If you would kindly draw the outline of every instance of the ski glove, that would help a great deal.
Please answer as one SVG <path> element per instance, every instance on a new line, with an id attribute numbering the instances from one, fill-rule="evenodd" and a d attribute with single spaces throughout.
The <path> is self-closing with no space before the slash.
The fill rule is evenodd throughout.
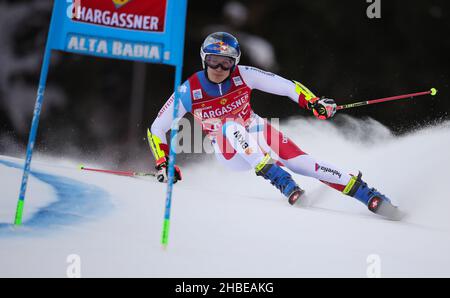
<path id="1" fill-rule="evenodd" d="M 334 100 L 333 99 L 325 98 L 324 97 L 320 98 L 316 97 L 308 101 L 308 108 L 313 111 L 313 114 L 318 118 L 322 120 L 324 120 L 333 117 L 336 112 L 337 106 Z"/>
<path id="2" fill-rule="evenodd" d="M 156 167 L 155 167 L 157 171 L 156 177 L 159 182 L 163 183 L 167 183 L 168 179 L 168 162 L 166 158 L 164 157 L 156 162 Z M 178 166 L 175 165 L 174 182 L 175 183 L 180 180 L 182 180 L 181 170 L 180 170 Z"/>

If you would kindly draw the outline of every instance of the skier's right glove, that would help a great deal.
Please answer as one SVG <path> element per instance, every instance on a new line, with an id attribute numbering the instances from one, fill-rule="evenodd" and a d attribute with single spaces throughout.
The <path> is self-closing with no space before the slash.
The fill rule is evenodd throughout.
<path id="1" fill-rule="evenodd" d="M 314 115 L 319 119 L 324 120 L 333 117 L 335 114 L 337 109 L 337 105 L 333 99 L 325 98 L 324 97 L 320 98 L 316 97 L 317 98 L 312 98 L 308 103 L 308 109 L 312 110 Z"/>
<path id="2" fill-rule="evenodd" d="M 156 168 L 157 172 L 156 177 L 159 182 L 163 183 L 167 183 L 168 179 L 168 162 L 166 158 L 165 157 L 155 162 L 157 163 L 156 164 Z M 181 171 L 178 166 L 175 165 L 174 182 L 173 180 L 173 184 L 182 179 Z"/>

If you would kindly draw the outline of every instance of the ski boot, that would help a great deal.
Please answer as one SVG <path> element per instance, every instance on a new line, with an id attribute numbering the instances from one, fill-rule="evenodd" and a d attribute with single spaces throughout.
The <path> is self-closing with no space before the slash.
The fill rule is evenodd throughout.
<path id="1" fill-rule="evenodd" d="M 262 162 L 255 167 L 257 177 L 260 176 L 270 181 L 270 183 L 279 189 L 288 199 L 289 204 L 294 205 L 304 192 L 296 183 L 292 178 L 290 174 L 284 170 L 273 161 L 267 153 Z"/>
<path id="2" fill-rule="evenodd" d="M 392 204 L 389 198 L 382 194 L 374 188 L 369 188 L 366 182 L 361 180 L 362 174 L 363 173 L 359 172 L 358 176 L 353 176 L 348 184 L 345 188 L 343 192 L 345 194 L 355 198 L 367 206 L 370 211 L 374 213 L 384 217 L 388 219 L 397 221 L 401 219 L 403 215 L 398 208 Z"/>

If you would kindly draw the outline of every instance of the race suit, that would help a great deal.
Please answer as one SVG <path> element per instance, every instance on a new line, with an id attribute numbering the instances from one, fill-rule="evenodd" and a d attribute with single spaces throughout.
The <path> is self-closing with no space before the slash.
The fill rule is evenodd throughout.
<path id="1" fill-rule="evenodd" d="M 315 178 L 340 191 L 344 190 L 352 176 L 331 164 L 317 160 L 303 151 L 292 141 L 275 128 L 267 121 L 253 112 L 250 101 L 252 89 L 256 89 L 264 92 L 288 97 L 302 108 L 307 109 L 309 98 L 302 93 L 298 92 L 298 82 L 290 81 L 272 73 L 248 66 L 236 66 L 228 79 L 218 85 L 208 80 L 205 71 L 200 71 L 191 76 L 180 88 L 180 103 L 178 116 L 181 117 L 187 113 L 192 113 L 210 139 L 217 158 L 221 163 L 233 170 L 253 170 L 263 159 L 267 153 L 281 165 L 286 167 L 295 173 Z M 173 121 L 174 95 L 172 94 L 151 126 L 151 134 L 160 140 L 157 150 L 167 155 L 168 151 L 166 133 L 171 127 Z"/>

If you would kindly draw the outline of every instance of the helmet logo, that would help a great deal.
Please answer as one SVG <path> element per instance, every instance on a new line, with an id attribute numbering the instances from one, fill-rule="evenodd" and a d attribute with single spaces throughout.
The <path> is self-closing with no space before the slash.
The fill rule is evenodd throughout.
<path id="1" fill-rule="evenodd" d="M 121 8 L 123 6 L 128 3 L 132 1 L 133 0 L 112 0 L 116 8 L 117 9 Z"/>
<path id="2" fill-rule="evenodd" d="M 216 49 L 220 51 L 227 51 L 229 46 L 227 45 L 229 44 L 227 44 L 222 41 L 219 41 L 213 44 L 217 46 L 217 48 Z"/>

